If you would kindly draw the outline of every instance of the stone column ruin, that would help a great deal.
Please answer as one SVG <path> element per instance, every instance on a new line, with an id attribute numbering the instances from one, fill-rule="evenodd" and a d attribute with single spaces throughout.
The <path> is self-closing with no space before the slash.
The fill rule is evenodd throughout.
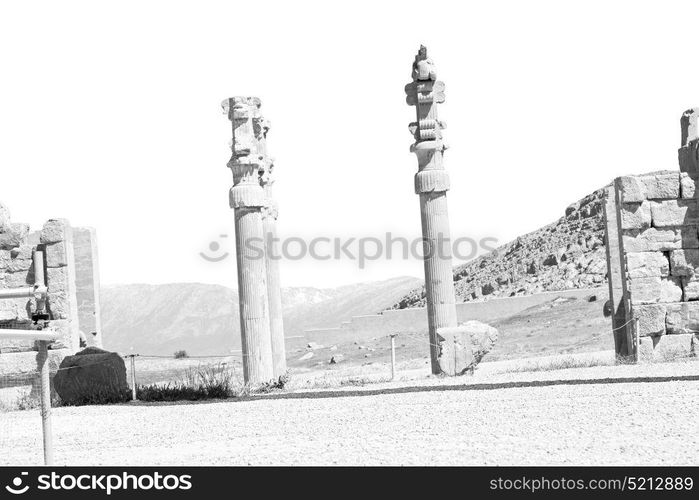
<path id="1" fill-rule="evenodd" d="M 259 181 L 260 171 L 265 159 L 260 150 L 260 140 L 262 136 L 261 117 L 259 112 L 260 100 L 255 97 L 235 97 L 224 100 L 222 105 L 232 123 L 232 156 L 227 165 L 233 172 L 233 186 L 230 191 L 230 206 L 235 212 L 235 227 L 239 304 L 243 357 L 244 382 L 251 384 L 259 384 L 271 381 L 274 377 L 268 299 L 267 275 L 264 251 L 264 228 L 262 211 L 267 204 L 265 193 Z"/>
<path id="2" fill-rule="evenodd" d="M 435 66 L 427 54 L 427 48 L 421 46 L 412 66 L 412 82 L 405 86 L 407 104 L 416 107 L 416 121 L 411 123 L 409 128 L 415 139 L 410 151 L 416 154 L 418 161 L 418 171 L 415 177 L 415 192 L 419 195 L 420 203 L 423 243 L 425 281 L 432 373 L 453 375 L 463 373 L 461 368 L 470 362 L 470 339 L 457 328 L 457 321 L 451 252 L 450 233 L 446 194 L 450 186 L 448 174 L 443 165 L 443 152 L 447 148 L 442 139 L 442 130 L 446 126 L 438 117 L 438 104 L 445 101 L 444 83 L 436 80 Z"/>
<path id="3" fill-rule="evenodd" d="M 260 169 L 260 184 L 265 192 L 266 204 L 262 210 L 263 226 L 265 237 L 265 258 L 267 282 L 273 368 L 274 378 L 277 380 L 286 373 L 287 369 L 284 334 L 283 317 L 279 271 L 279 259 L 280 253 L 278 247 L 276 223 L 278 215 L 278 207 L 272 195 L 272 187 L 275 181 L 274 174 L 274 159 L 267 154 L 267 136 L 270 126 L 269 120 L 262 118 L 260 122 L 261 132 L 259 141 L 260 153 L 263 157 Z"/>

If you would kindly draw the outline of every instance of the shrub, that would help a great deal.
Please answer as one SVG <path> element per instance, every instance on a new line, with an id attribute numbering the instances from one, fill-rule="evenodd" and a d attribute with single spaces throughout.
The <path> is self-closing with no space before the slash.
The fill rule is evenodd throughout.
<path id="1" fill-rule="evenodd" d="M 202 366 L 185 370 L 180 380 L 164 384 L 154 384 L 137 387 L 137 398 L 142 401 L 167 401 L 213 399 L 223 399 L 238 396 L 241 392 L 242 388 L 238 381 L 235 371 L 224 364 L 216 364 L 218 365 Z"/>
<path id="2" fill-rule="evenodd" d="M 181 359 L 188 358 L 188 355 L 186 351 L 184 350 L 179 350 L 174 353 L 174 358 L 177 359 Z"/>

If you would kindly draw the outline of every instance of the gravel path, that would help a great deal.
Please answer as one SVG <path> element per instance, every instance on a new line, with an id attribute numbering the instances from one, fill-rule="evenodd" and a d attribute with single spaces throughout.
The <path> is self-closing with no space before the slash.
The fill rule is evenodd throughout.
<path id="1" fill-rule="evenodd" d="M 102 407 L 58 408 L 54 410 L 55 457 L 59 464 L 74 465 L 193 465 L 286 464 L 290 465 L 361 464 L 525 465 L 530 464 L 696 465 L 699 461 L 699 436 L 695 415 L 699 404 L 699 381 L 674 381 L 666 382 L 588 384 L 477 390 L 420 390 L 415 392 L 384 394 L 337 393 L 325 398 L 274 399 L 164 405 L 139 404 Z M 41 435 L 38 411 L 2 413 L 0 464 L 37 464 L 41 459 Z"/>

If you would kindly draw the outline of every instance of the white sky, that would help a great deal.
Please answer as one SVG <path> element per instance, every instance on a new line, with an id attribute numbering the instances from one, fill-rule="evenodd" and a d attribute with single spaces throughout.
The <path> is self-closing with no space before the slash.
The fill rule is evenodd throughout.
<path id="1" fill-rule="evenodd" d="M 418 199 L 412 188 L 417 159 L 408 151 L 412 138 L 407 129 L 415 111 L 405 104 L 403 86 L 410 81 L 411 62 L 421 42 L 427 45 L 448 96 L 440 114 L 448 121 L 446 164 L 453 182 L 449 197 L 453 236 L 495 236 L 503 242 L 557 219 L 568 205 L 621 174 L 677 167 L 680 113 L 699 104 L 699 66 L 696 62 L 698 2 L 575 2 L 350 2 L 154 2 L 4 2 L 0 8 L 0 200 L 10 208 L 14 219 L 38 227 L 49 217 L 66 217 L 74 224 L 98 228 L 103 283 L 200 281 L 235 286 L 235 262 L 207 263 L 198 256 L 221 233 L 233 234 L 233 211 L 228 207 L 230 122 L 220 113 L 219 101 L 233 95 L 257 95 L 272 126 L 267 140 L 276 165 L 281 236 L 377 236 L 387 231 L 413 238 L 420 235 Z M 360 272 L 353 261 L 282 262 L 283 286 L 328 286 L 423 273 L 420 260 L 377 261 Z"/>

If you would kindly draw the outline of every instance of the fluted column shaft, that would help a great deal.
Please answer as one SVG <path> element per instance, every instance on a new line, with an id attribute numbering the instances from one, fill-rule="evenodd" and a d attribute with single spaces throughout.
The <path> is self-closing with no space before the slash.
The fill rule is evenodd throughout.
<path id="1" fill-rule="evenodd" d="M 265 237 L 265 249 L 267 284 L 272 356 L 274 377 L 277 379 L 285 374 L 287 370 L 280 278 L 279 271 L 279 262 L 280 254 L 277 237 L 277 225 L 278 209 L 272 193 L 272 188 L 275 181 L 274 176 L 274 161 L 268 153 L 267 148 L 267 136 L 270 126 L 269 120 L 263 119 L 261 123 L 262 131 L 260 142 L 260 151 L 264 158 L 259 179 L 266 198 L 266 204 L 262 212 Z"/>
<path id="2" fill-rule="evenodd" d="M 268 291 L 268 300 L 270 323 L 271 343 L 274 377 L 278 378 L 285 374 L 287 370 L 282 306 L 278 258 L 271 257 L 280 255 L 277 238 L 276 217 L 266 213 L 263 217 L 263 225 L 265 237 L 266 268 Z"/>

